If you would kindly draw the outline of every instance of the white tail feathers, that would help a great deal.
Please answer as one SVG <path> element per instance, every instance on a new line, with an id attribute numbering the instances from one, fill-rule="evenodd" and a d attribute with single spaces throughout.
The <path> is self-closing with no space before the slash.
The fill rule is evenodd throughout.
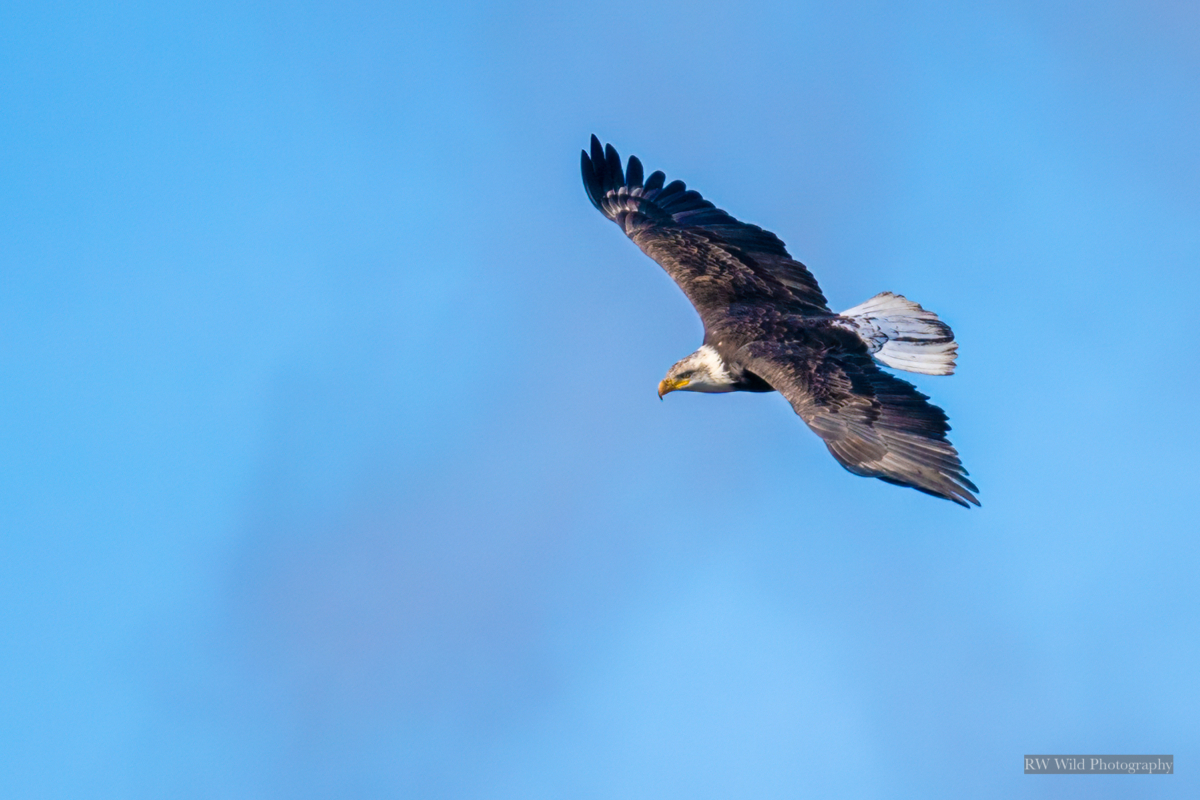
<path id="1" fill-rule="evenodd" d="M 950 375 L 954 371 L 957 346 L 950 328 L 933 313 L 899 295 L 886 291 L 840 314 L 849 329 L 857 333 L 877 360 L 896 369 L 933 375 Z"/>

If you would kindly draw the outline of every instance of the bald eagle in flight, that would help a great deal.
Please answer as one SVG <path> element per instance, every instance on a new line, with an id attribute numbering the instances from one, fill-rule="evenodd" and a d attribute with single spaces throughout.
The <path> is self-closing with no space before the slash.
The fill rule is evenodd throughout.
<path id="1" fill-rule="evenodd" d="M 626 170 L 613 146 L 603 147 L 593 135 L 590 153 L 582 152 L 582 180 L 592 204 L 614 222 L 678 284 L 698 312 L 705 330 L 701 348 L 672 366 L 658 388 L 660 397 L 675 390 L 706 392 L 780 392 L 809 427 L 822 438 L 835 459 L 851 473 L 914 489 L 964 505 L 978 504 L 977 491 L 945 433 L 950 429 L 946 414 L 915 387 L 878 368 L 876 361 L 897 369 L 933 375 L 952 375 L 957 347 L 951 329 L 932 313 L 899 295 L 884 292 L 840 314 L 832 311 L 808 268 L 791 258 L 778 236 L 737 220 L 677 180 L 668 184 L 661 170 L 645 177 L 640 160 L 630 156 Z"/>

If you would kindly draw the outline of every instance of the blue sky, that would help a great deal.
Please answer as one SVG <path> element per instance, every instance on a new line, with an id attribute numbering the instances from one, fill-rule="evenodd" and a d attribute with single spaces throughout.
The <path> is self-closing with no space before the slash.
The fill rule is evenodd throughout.
<path id="1" fill-rule="evenodd" d="M 1200 290 L 1200 53 L 1196 7 L 1167 2 L 894 5 L 889 3 L 8 4 L 0 13 L 0 369 L 0 464 L 0 794 L 9 798 L 1108 797 L 1194 796 L 1200 649 L 1197 523 L 1195 298 Z M 940 313 L 961 341 L 958 375 L 912 381 L 947 410 L 984 507 L 973 511 L 843 472 L 778 395 L 654 395 L 665 369 L 700 343 L 700 323 L 673 283 L 589 205 L 580 186 L 578 154 L 592 132 L 781 237 L 840 308 L 892 289 Z M 1175 753 L 1183 774 L 1167 778 L 1024 777 L 1025 753 Z"/>

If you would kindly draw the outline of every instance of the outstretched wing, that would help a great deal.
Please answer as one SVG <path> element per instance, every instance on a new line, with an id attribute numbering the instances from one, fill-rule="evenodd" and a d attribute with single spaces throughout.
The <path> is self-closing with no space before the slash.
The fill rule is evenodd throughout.
<path id="1" fill-rule="evenodd" d="M 849 472 L 912 488 L 963 505 L 980 504 L 972 492 L 977 492 L 946 434 L 950 429 L 945 413 L 912 385 L 879 369 L 863 348 L 768 342 L 755 342 L 742 350 L 742 363 L 787 398 L 798 415 L 824 440 L 831 453 Z"/>
<path id="2" fill-rule="evenodd" d="M 729 306 L 742 303 L 767 305 L 783 312 L 807 315 L 827 315 L 831 313 L 815 279 L 803 264 L 790 258 L 782 242 L 772 233 L 737 220 L 678 181 L 665 185 L 665 174 L 658 170 L 644 180 L 642 165 L 636 157 L 629 157 L 628 170 L 623 172 L 620 157 L 611 145 L 603 149 L 597 137 L 591 136 L 591 153 L 582 152 L 582 179 L 591 203 L 619 225 L 645 253 L 659 263 L 683 290 L 706 324 L 720 320 Z"/>

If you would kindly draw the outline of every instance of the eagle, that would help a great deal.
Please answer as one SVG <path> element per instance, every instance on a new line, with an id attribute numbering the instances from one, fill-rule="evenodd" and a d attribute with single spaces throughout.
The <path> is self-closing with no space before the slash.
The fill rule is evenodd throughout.
<path id="1" fill-rule="evenodd" d="M 847 471 L 946 499 L 964 506 L 979 505 L 975 487 L 948 437 L 948 416 L 912 385 L 879 368 L 878 362 L 899 370 L 932 375 L 952 375 L 957 349 L 952 330 L 933 313 L 897 294 L 885 292 L 839 314 L 833 311 L 806 265 L 792 258 L 779 238 L 767 230 L 737 220 L 677 179 L 669 183 L 661 170 L 646 176 L 639 158 L 629 157 L 626 168 L 613 145 L 603 146 L 594 134 L 581 162 L 584 187 L 591 203 L 669 274 L 696 309 L 705 328 L 702 346 L 670 368 L 658 388 L 659 397 L 678 390 L 712 393 L 778 391 Z"/>

